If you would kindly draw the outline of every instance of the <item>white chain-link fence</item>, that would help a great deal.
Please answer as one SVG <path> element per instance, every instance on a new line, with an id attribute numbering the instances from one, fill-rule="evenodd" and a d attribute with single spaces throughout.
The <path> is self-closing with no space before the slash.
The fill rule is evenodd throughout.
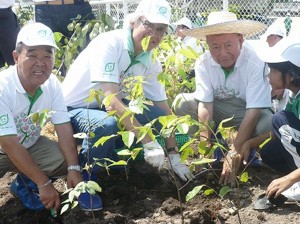
<path id="1" fill-rule="evenodd" d="M 177 20 L 184 16 L 186 16 L 192 20 L 195 27 L 205 24 L 207 16 L 211 11 L 227 10 L 235 12 L 240 18 L 257 20 L 266 24 L 266 25 L 270 25 L 278 20 L 282 23 L 289 13 L 294 21 L 299 21 L 300 4 L 300 0 L 295 1 L 289 0 L 222 0 L 214 0 L 216 1 L 208 0 L 168 0 L 173 9 L 172 22 Z M 90 2 L 93 8 L 94 14 L 106 13 L 112 16 L 115 20 L 121 24 L 128 13 L 133 12 L 141 0 L 91 0 Z M 290 25 L 296 27 L 296 22 Z M 300 25 L 298 29 L 300 30 Z"/>
<path id="2" fill-rule="evenodd" d="M 300 11 L 300 0 L 168 0 L 173 9 L 172 22 L 177 20 L 184 16 L 186 16 L 191 19 L 195 27 L 201 26 L 206 23 L 207 15 L 212 11 L 228 10 L 236 13 L 240 18 L 247 19 L 251 19 L 259 21 L 269 25 L 277 23 L 284 26 L 284 20 L 289 14 L 292 18 L 291 29 L 291 33 L 295 33 L 300 36 L 300 19 L 299 15 Z M 94 13 L 97 15 L 101 13 L 105 13 L 113 17 L 121 26 L 124 19 L 128 13 L 134 12 L 138 4 L 142 0 L 90 0 Z M 33 4 L 32 0 L 16 0 L 17 4 L 29 5 Z"/>

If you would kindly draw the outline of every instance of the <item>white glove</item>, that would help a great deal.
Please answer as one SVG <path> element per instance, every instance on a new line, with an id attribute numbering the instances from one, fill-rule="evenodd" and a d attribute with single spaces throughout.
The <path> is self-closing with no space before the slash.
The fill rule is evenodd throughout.
<path id="1" fill-rule="evenodd" d="M 171 164 L 175 173 L 184 181 L 186 181 L 192 178 L 192 175 L 190 171 L 186 165 L 180 162 L 180 156 L 177 152 L 176 154 L 169 154 L 168 167 L 170 170 L 171 168 Z"/>
<path id="2" fill-rule="evenodd" d="M 164 163 L 164 151 L 163 149 L 157 141 L 155 140 L 156 141 L 152 141 L 146 144 L 144 144 L 144 158 L 146 162 L 147 162 L 154 167 L 158 167 L 158 169 L 161 169 Z"/>

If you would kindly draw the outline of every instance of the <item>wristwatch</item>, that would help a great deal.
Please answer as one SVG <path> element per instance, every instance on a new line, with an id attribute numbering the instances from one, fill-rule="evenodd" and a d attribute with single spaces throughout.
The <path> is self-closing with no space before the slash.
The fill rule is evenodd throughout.
<path id="1" fill-rule="evenodd" d="M 79 172 L 82 172 L 82 169 L 80 165 L 72 165 L 67 168 L 68 171 L 73 170 L 75 170 Z"/>

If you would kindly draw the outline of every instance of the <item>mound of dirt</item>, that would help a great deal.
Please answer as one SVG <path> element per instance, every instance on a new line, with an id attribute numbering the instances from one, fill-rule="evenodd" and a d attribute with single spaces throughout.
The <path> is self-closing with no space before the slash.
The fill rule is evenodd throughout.
<path id="1" fill-rule="evenodd" d="M 249 180 L 245 183 L 240 183 L 238 188 L 233 189 L 223 198 L 217 195 L 221 187 L 218 182 L 218 176 L 222 170 L 219 169 L 211 170 L 196 176 L 194 180 L 187 183 L 178 183 L 180 191 L 176 188 L 176 184 L 166 169 L 158 171 L 142 161 L 130 163 L 127 171 L 111 171 L 109 176 L 104 172 L 97 177 L 97 181 L 102 188 L 101 196 L 104 204 L 104 209 L 96 212 L 84 212 L 78 206 L 54 218 L 51 216 L 50 211 L 34 212 L 26 210 L 21 204 L 20 200 L 11 195 L 9 190 L 9 186 L 16 174 L 10 172 L 0 179 L 0 223 L 8 223 L 12 224 L 23 223 L 29 224 L 34 223 L 54 224 L 61 223 L 84 224 L 95 223 L 108 224 L 106 223 L 119 224 L 165 224 L 169 223 L 180 224 L 185 223 L 189 224 L 206 223 L 226 223 L 235 224 L 239 223 L 254 224 L 270 224 L 299 223 L 300 219 L 300 204 L 297 202 L 286 202 L 282 207 L 276 207 L 263 211 L 254 210 L 253 203 L 266 189 L 270 182 L 281 175 L 266 167 L 248 168 Z M 204 195 L 202 191 L 191 200 L 186 203 L 185 198 L 186 194 L 196 186 L 204 184 L 206 188 L 213 188 L 216 192 L 208 196 Z M 62 194 L 65 190 L 65 180 L 60 179 L 54 182 L 56 188 Z M 44 134 L 54 139 L 56 138 L 52 126 L 47 126 L 44 130 Z M 63 194 L 62 201 L 66 198 Z"/>

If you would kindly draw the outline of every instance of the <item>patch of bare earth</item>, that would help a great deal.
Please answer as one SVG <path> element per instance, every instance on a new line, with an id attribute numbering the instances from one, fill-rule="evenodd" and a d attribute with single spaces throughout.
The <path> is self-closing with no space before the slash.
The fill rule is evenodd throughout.
<path id="1" fill-rule="evenodd" d="M 201 194 L 198 195 L 189 202 L 185 202 L 185 196 L 194 186 L 205 184 L 218 192 L 221 187 L 218 183 L 218 176 L 221 170 L 209 171 L 198 176 L 180 190 L 181 205 L 180 203 L 176 187 L 167 170 L 164 169 L 159 172 L 149 166 L 144 162 L 138 161 L 129 165 L 127 177 L 124 171 L 111 171 L 110 177 L 104 172 L 97 177 L 97 181 L 103 190 L 100 194 L 103 200 L 104 210 L 94 212 L 94 217 L 91 212 L 85 212 L 77 207 L 53 219 L 48 210 L 41 212 L 34 212 L 25 210 L 20 201 L 9 193 L 9 186 L 16 174 L 12 173 L 8 173 L 0 179 L 0 223 L 9 223 L 13 224 L 20 223 L 68 223 L 79 224 L 96 223 L 139 224 L 194 223 L 228 223 L 235 224 L 240 223 L 255 224 L 270 224 L 299 223 L 300 219 L 300 204 L 297 202 L 286 202 L 284 206 L 271 209 L 267 211 L 258 211 L 253 209 L 253 202 L 258 196 L 264 192 L 272 179 L 281 175 L 266 167 L 248 168 L 249 180 L 247 183 L 241 183 L 239 189 L 234 189 L 222 199 L 216 194 L 208 196 Z M 62 179 L 55 181 L 55 186 L 61 194 L 65 189 L 65 181 Z M 49 135 L 54 138 L 52 126 L 44 129 L 44 134 Z M 63 201 L 66 196 L 62 196 Z"/>

